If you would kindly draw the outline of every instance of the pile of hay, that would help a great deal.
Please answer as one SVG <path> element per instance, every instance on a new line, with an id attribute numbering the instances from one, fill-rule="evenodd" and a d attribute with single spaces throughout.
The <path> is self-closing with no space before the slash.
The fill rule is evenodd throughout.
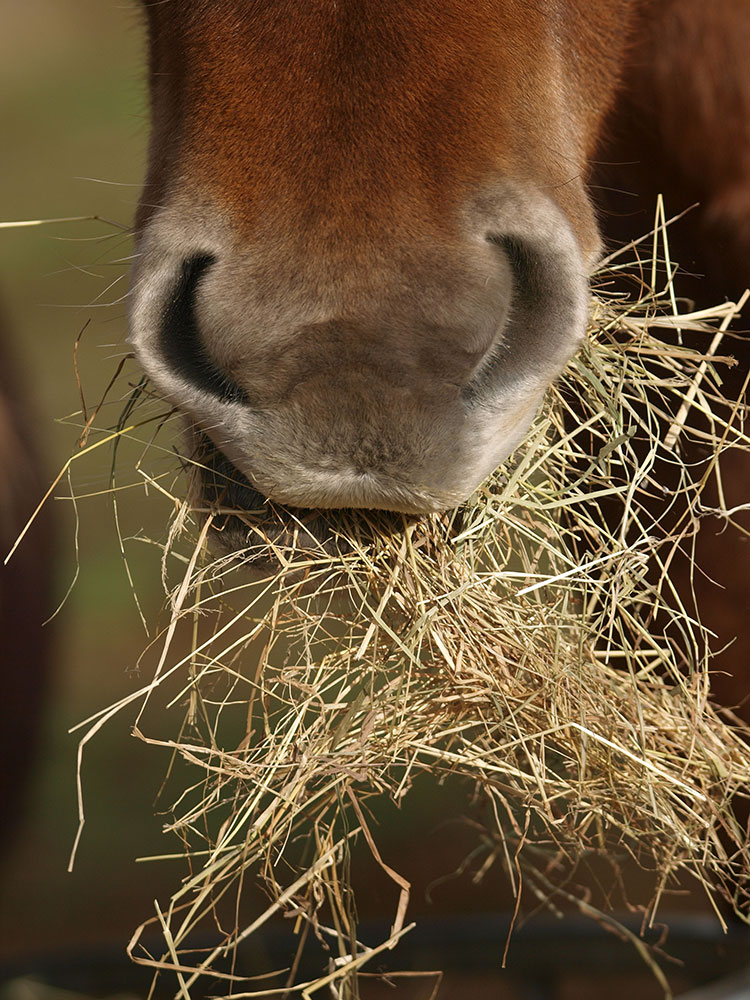
<path id="1" fill-rule="evenodd" d="M 374 795 L 403 801 L 418 776 L 462 778 L 486 804 L 495 845 L 487 851 L 541 898 L 556 896 L 554 858 L 577 859 L 592 851 L 626 853 L 659 873 L 650 919 L 665 887 L 687 872 L 715 899 L 722 896 L 740 907 L 750 855 L 730 802 L 750 788 L 750 751 L 744 739 L 709 703 L 709 635 L 671 582 L 670 566 L 689 558 L 705 492 L 717 478 L 727 449 L 749 449 L 741 406 L 721 396 L 721 338 L 743 303 L 678 316 L 671 280 L 662 294 L 643 293 L 637 301 L 594 299 L 587 344 L 552 390 L 525 443 L 461 510 L 417 520 L 348 512 L 326 515 L 335 544 L 313 547 L 275 541 L 273 508 L 245 516 L 248 549 L 236 555 L 212 556 L 208 540 L 229 514 L 219 506 L 197 511 L 185 497 L 185 477 L 146 468 L 172 447 L 170 411 L 139 384 L 118 427 L 94 440 L 134 438 L 150 446 L 137 472 L 172 500 L 176 515 L 162 554 L 170 618 L 153 637 L 157 666 L 147 684 L 88 722 L 83 744 L 115 713 L 140 705 L 135 733 L 184 761 L 166 829 L 179 834 L 192 873 L 130 942 L 133 960 L 174 975 L 184 998 L 205 975 L 234 996 L 356 996 L 359 972 L 408 932 L 409 883 L 380 856 L 368 808 Z M 315 981 L 297 982 L 295 958 L 275 980 L 241 981 L 231 970 L 234 951 L 279 912 L 293 916 L 302 944 L 309 930 L 330 945 L 331 962 Z M 360 942 L 347 871 L 353 842 L 364 842 L 395 885 L 392 933 L 387 940 Z M 239 896 L 248 880 L 261 880 L 271 901 L 262 912 L 240 915 L 215 948 L 194 952 L 195 932 L 210 924 L 218 900 Z M 148 730 L 145 705 L 161 697 L 179 717 L 173 736 Z M 146 951 L 144 931 L 157 929 L 165 942 L 161 953 Z M 176 650 L 185 626 L 193 635 L 188 655 Z"/>

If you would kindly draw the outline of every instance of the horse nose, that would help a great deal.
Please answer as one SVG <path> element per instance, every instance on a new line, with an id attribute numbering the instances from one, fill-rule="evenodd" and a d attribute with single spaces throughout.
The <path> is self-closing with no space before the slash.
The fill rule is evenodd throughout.
<path id="1" fill-rule="evenodd" d="M 511 199 L 507 192 L 499 207 L 481 207 L 448 245 L 428 240 L 382 246 L 300 247 L 287 236 L 254 249 L 231 239 L 209 241 L 196 229 L 203 242 L 188 253 L 178 252 L 192 240 L 156 223 L 141 239 L 131 307 L 131 338 L 143 367 L 154 382 L 267 498 L 296 507 L 374 507 L 411 512 L 442 509 L 460 502 L 514 449 L 527 429 L 545 391 L 580 342 L 584 330 L 588 292 L 585 268 L 572 231 L 557 210 L 543 199 Z"/>

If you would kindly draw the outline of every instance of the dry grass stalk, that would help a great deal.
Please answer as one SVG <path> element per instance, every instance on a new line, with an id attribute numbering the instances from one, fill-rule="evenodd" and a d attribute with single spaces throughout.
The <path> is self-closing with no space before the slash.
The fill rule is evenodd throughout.
<path id="1" fill-rule="evenodd" d="M 133 960 L 173 975 L 183 999 L 209 973 L 232 997 L 317 996 L 357 997 L 360 971 L 408 932 L 409 884 L 380 854 L 365 809 L 374 795 L 402 800 L 419 774 L 458 776 L 475 785 L 494 819 L 492 854 L 540 898 L 556 896 L 554 859 L 617 849 L 662 872 L 650 918 L 666 885 L 687 871 L 713 899 L 722 896 L 740 906 L 750 859 L 745 835 L 732 813 L 731 800 L 749 789 L 750 752 L 742 736 L 710 705 L 709 638 L 693 608 L 684 606 L 669 577 L 673 559 L 688 558 L 708 485 L 720 479 L 722 456 L 730 449 L 749 450 L 742 406 L 721 395 L 721 337 L 742 306 L 732 304 L 676 316 L 671 276 L 663 294 L 644 293 L 638 302 L 594 299 L 588 343 L 553 389 L 525 444 L 460 511 L 414 521 L 346 511 L 328 518 L 336 545 L 306 547 L 276 541 L 268 516 L 246 515 L 248 549 L 234 556 L 212 558 L 206 539 L 228 513 L 216 507 L 199 512 L 167 478 L 137 471 L 170 499 L 177 513 L 162 555 L 171 617 L 153 641 L 159 651 L 154 676 L 146 685 L 88 722 L 83 744 L 116 712 L 138 705 L 137 736 L 167 749 L 187 764 L 168 828 L 180 836 L 193 872 L 130 942 Z M 299 982 L 294 975 L 253 982 L 235 976 L 232 956 L 241 944 L 279 913 L 293 915 L 303 944 L 308 929 L 330 945 L 331 965 L 315 981 Z M 396 903 L 389 940 L 361 943 L 346 875 L 350 845 L 362 840 L 394 884 Z M 262 880 L 272 901 L 264 911 L 239 920 L 214 949 L 196 956 L 191 950 L 194 932 L 250 878 Z M 156 451 L 148 426 L 159 427 L 169 414 L 141 389 L 115 434 L 141 439 Z M 145 704 L 163 697 L 184 720 L 175 739 L 147 731 Z M 144 931 L 158 928 L 165 942 L 162 954 L 152 955 L 142 945 Z M 691 441 L 707 446 L 705 460 L 688 464 L 682 456 Z M 178 653 L 175 637 L 184 622 L 193 632 L 189 654 Z M 683 333 L 665 344 L 658 332 L 677 328 Z M 256 560 L 270 556 L 276 565 L 261 571 Z"/>

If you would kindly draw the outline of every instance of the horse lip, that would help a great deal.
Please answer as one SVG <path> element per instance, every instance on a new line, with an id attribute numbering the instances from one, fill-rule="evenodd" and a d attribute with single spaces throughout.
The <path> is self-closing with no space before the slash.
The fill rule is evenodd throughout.
<path id="1" fill-rule="evenodd" d="M 278 569 L 282 551 L 291 549 L 316 550 L 322 554 L 335 555 L 332 533 L 325 531 L 325 521 L 313 511 L 289 511 L 289 526 L 285 528 L 283 515 L 287 511 L 279 505 L 271 503 L 203 432 L 194 429 L 196 482 L 194 486 L 196 505 L 203 510 L 203 517 L 212 516 L 210 536 L 215 547 L 225 554 L 238 553 L 248 563 L 259 569 Z"/>
<path id="2" fill-rule="evenodd" d="M 192 433 L 194 443 L 193 464 L 197 481 L 194 485 L 194 498 L 204 517 L 212 516 L 211 538 L 215 547 L 225 554 L 236 554 L 254 568 L 264 571 L 278 571 L 282 564 L 282 557 L 289 557 L 293 564 L 294 554 L 328 559 L 345 555 L 352 548 L 346 540 L 347 532 L 336 523 L 345 517 L 348 521 L 359 519 L 359 531 L 373 537 L 375 533 L 403 531 L 405 517 L 414 520 L 414 516 L 380 510 L 369 511 L 296 508 L 271 501 L 253 486 L 248 479 L 204 432 L 194 427 Z"/>

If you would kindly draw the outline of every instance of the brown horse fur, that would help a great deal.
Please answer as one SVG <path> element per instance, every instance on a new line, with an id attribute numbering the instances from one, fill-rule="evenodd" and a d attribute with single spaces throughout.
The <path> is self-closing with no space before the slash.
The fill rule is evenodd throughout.
<path id="1" fill-rule="evenodd" d="M 427 0 L 416 5 L 400 0 L 156 0 L 144 3 L 149 28 L 153 124 L 150 165 L 138 219 L 140 255 L 133 287 L 132 336 L 145 367 L 160 387 L 189 413 L 248 478 L 234 500 L 251 502 L 253 485 L 270 498 L 305 506 L 368 505 L 419 511 L 457 503 L 518 439 L 539 398 L 579 341 L 587 274 L 599 254 L 598 215 L 605 238 L 617 243 L 649 228 L 655 195 L 662 191 L 672 213 L 701 202 L 672 236 L 675 255 L 688 269 L 708 277 L 681 286 L 699 300 L 739 292 L 750 280 L 750 12 L 746 0 L 572 0 L 539 5 L 525 0 Z M 704 523 L 698 557 L 727 590 L 698 581 L 705 616 L 724 641 L 743 629 L 749 610 L 745 537 Z M 750 474 L 745 458 L 725 464 L 730 503 L 744 503 Z M 750 637 L 744 636 L 719 662 L 742 677 L 750 651 Z M 726 685 L 721 697 L 736 703 L 745 695 L 745 680 Z M 738 342 L 741 383 L 750 353 Z"/>
<path id="2" fill-rule="evenodd" d="M 666 195 L 668 213 L 678 213 L 696 203 L 697 207 L 673 230 L 672 239 L 683 268 L 699 277 L 687 286 L 695 297 L 707 302 L 727 295 L 735 297 L 750 283 L 750 67 L 746 58 L 750 43 L 750 9 L 740 0 L 717 0 L 709 5 L 696 0 L 671 0 L 647 5 L 614 111 L 605 125 L 598 156 L 608 162 L 595 167 L 595 181 L 610 188 L 603 201 L 616 215 L 604 214 L 601 221 L 604 232 L 631 238 L 649 227 L 657 193 Z"/>

